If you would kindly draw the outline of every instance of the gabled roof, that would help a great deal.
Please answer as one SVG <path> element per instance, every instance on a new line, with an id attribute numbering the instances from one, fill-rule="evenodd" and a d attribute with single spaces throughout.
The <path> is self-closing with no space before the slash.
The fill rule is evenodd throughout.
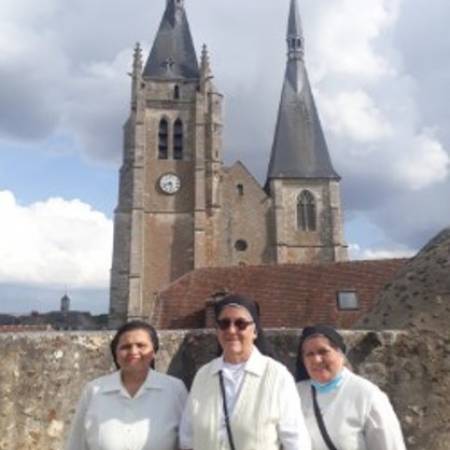
<path id="1" fill-rule="evenodd" d="M 274 178 L 327 178 L 336 179 L 340 178 L 333 168 L 312 93 L 304 61 L 304 41 L 300 17 L 296 0 L 291 0 L 291 4 L 287 30 L 288 58 L 271 155 L 267 177 L 267 181 Z"/>
<path id="2" fill-rule="evenodd" d="M 200 79 L 200 73 L 197 58 L 186 14 L 182 0 L 168 0 L 164 14 L 151 51 L 145 66 L 143 74 L 144 78 L 169 80 L 174 79 Z"/>
<path id="3" fill-rule="evenodd" d="M 257 179 L 255 177 L 249 170 L 241 160 L 236 161 L 230 166 L 223 167 L 224 174 L 232 174 L 232 173 L 244 175 L 246 179 L 250 182 L 253 187 L 261 196 L 261 198 L 269 199 L 270 198 L 265 190 L 261 186 Z"/>
<path id="4" fill-rule="evenodd" d="M 371 261 L 354 261 L 334 263 L 221 267 L 197 269 L 184 275 L 160 292 L 156 304 L 154 323 L 159 329 L 196 328 L 204 328 L 206 315 L 205 304 L 219 293 L 239 293 L 255 299 L 260 304 L 262 315 L 262 323 L 264 327 L 285 327 L 300 328 L 315 323 L 327 323 L 344 328 L 348 328 L 373 307 L 376 296 L 406 263 L 406 259 L 392 259 Z M 360 306 L 359 310 L 341 311 L 337 305 L 337 291 L 355 291 L 359 299 Z"/>

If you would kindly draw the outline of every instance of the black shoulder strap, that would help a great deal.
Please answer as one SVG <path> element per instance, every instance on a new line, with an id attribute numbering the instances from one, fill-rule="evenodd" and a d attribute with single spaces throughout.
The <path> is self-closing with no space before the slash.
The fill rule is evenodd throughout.
<path id="1" fill-rule="evenodd" d="M 223 375 L 222 370 L 220 370 L 219 373 L 220 385 L 223 403 L 223 409 L 225 420 L 227 432 L 229 443 L 231 450 L 235 450 L 235 446 L 234 444 L 233 437 L 231 429 L 229 417 L 225 391 Z"/>
<path id="2" fill-rule="evenodd" d="M 337 449 L 334 445 L 326 429 L 321 412 L 320 411 L 317 401 L 317 397 L 316 390 L 314 386 L 311 386 L 312 396 L 313 400 L 313 404 L 315 416 L 321 433 L 324 440 L 327 446 L 330 450 L 337 450 Z"/>

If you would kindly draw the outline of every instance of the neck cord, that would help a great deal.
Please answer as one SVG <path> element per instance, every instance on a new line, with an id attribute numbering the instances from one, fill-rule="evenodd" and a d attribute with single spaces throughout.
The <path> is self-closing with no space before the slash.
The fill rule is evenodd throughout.
<path id="1" fill-rule="evenodd" d="M 228 438 L 231 450 L 235 450 L 235 447 L 232 433 L 230 423 L 226 398 L 223 375 L 222 370 L 220 370 L 219 373 L 220 385 L 223 403 L 223 409 L 225 420 Z"/>

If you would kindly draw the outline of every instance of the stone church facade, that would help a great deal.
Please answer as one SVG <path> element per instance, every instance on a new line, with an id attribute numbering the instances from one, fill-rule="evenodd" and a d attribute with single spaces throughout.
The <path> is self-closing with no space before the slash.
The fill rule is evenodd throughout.
<path id="1" fill-rule="evenodd" d="M 156 294 L 183 275 L 197 268 L 335 261 L 346 261 L 347 247 L 344 240 L 339 186 L 340 178 L 333 168 L 312 94 L 304 62 L 304 41 L 297 0 L 291 0 L 287 34 L 288 56 L 271 155 L 265 185 L 261 186 L 244 165 L 238 161 L 230 167 L 223 166 L 223 96 L 214 84 L 207 51 L 204 46 L 198 63 L 188 23 L 183 0 L 168 0 L 150 55 L 144 66 L 140 46 L 136 46 L 133 61 L 130 116 L 124 127 L 124 151 L 119 183 L 119 198 L 115 216 L 113 261 L 111 275 L 110 320 L 113 326 L 133 318 L 152 318 Z"/>

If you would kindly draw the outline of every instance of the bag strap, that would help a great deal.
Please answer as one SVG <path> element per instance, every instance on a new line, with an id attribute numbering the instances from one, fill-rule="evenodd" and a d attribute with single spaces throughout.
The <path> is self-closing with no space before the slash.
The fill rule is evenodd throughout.
<path id="1" fill-rule="evenodd" d="M 234 444 L 233 437 L 230 424 L 228 409 L 227 404 L 225 391 L 223 375 L 222 370 L 220 370 L 219 373 L 220 385 L 223 403 L 223 409 L 225 420 L 227 432 L 229 443 L 231 450 L 235 450 L 235 446 Z"/>
<path id="2" fill-rule="evenodd" d="M 337 450 L 332 441 L 328 433 L 324 423 L 323 418 L 318 405 L 317 399 L 317 395 L 315 387 L 311 386 L 313 402 L 314 411 L 317 422 L 322 436 L 327 446 L 331 450 Z"/>

